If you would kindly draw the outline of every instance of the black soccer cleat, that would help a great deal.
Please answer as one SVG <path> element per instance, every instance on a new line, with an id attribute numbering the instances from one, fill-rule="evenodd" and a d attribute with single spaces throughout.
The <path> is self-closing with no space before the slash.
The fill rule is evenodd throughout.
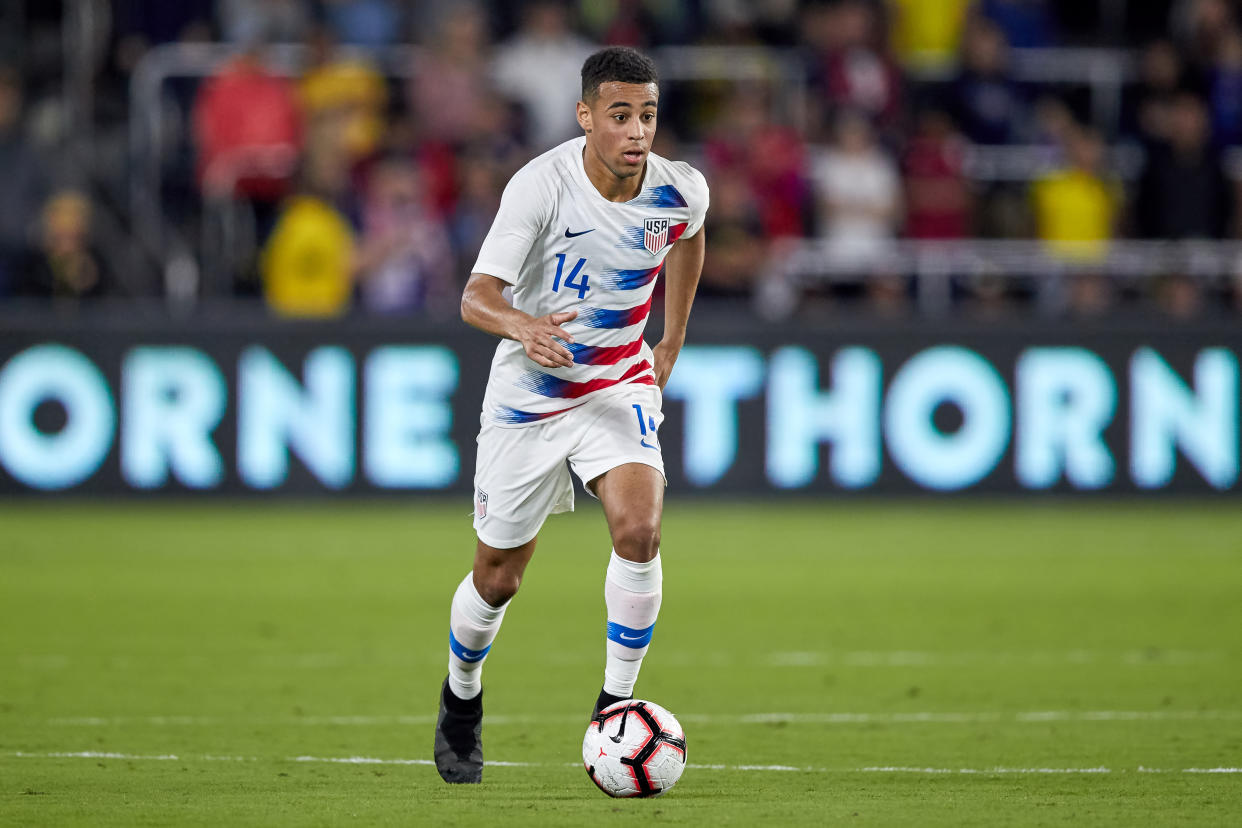
<path id="1" fill-rule="evenodd" d="M 434 759 L 437 770 L 445 782 L 452 784 L 481 784 L 483 764 L 481 737 L 482 712 L 481 693 L 473 699 L 463 700 L 456 697 L 449 688 L 447 677 L 442 687 L 434 743 Z"/>
<path id="2" fill-rule="evenodd" d="M 633 697 L 622 697 L 613 695 L 602 689 L 595 704 L 590 721 L 596 720 L 601 710 L 605 709 L 613 704 Z"/>

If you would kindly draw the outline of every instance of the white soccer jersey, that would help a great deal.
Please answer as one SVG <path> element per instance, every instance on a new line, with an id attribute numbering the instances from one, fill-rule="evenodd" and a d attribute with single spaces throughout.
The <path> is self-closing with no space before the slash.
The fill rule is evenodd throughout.
<path id="1" fill-rule="evenodd" d="M 690 165 L 648 153 L 642 189 L 634 199 L 624 203 L 607 201 L 588 179 L 582 159 L 585 136 L 564 143 L 529 162 L 510 181 L 472 272 L 492 275 L 513 285 L 513 305 L 535 317 L 576 309 L 579 316 L 562 326 L 576 341 L 568 346 L 576 364 L 563 368 L 545 368 L 528 358 L 520 342 L 502 339 L 493 360 L 484 402 L 484 418 L 499 425 L 522 425 L 551 417 L 627 383 L 654 384 L 652 351 L 642 338 L 656 281 L 672 243 L 700 231 L 708 205 L 708 188 L 702 175 Z"/>

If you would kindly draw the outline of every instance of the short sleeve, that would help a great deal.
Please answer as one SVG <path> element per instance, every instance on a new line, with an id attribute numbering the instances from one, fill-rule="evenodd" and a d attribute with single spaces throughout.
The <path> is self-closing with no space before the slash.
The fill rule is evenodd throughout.
<path id="1" fill-rule="evenodd" d="M 497 214 L 483 243 L 477 260 L 471 272 L 483 273 L 500 279 L 512 285 L 517 282 L 521 268 L 546 221 L 549 200 L 546 196 L 546 186 L 540 186 L 538 177 L 524 170 L 514 175 L 504 190 Z"/>
<path id="2" fill-rule="evenodd" d="M 687 201 L 692 211 L 691 220 L 681 238 L 693 237 L 703 225 L 710 201 L 709 188 L 703 175 L 697 169 L 689 168 L 690 175 L 688 183 L 689 197 Z"/>

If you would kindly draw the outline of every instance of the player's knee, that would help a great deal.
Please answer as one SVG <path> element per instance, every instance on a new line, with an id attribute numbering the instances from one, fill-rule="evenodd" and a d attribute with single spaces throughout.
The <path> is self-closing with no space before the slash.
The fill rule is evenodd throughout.
<path id="1" fill-rule="evenodd" d="M 660 521 L 653 516 L 636 516 L 622 520 L 613 532 L 614 547 L 618 555 L 628 560 L 644 563 L 653 559 L 659 551 L 660 539 Z"/>
<path id="2" fill-rule="evenodd" d="M 498 567 L 483 573 L 476 572 L 476 588 L 481 598 L 490 605 L 494 607 L 499 607 L 511 599 L 517 592 L 520 586 L 521 578 L 520 574 L 502 567 Z"/>

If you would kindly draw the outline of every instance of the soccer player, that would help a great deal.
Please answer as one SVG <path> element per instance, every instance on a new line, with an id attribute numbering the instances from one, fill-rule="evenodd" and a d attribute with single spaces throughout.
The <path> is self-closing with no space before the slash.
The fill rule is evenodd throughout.
<path id="1" fill-rule="evenodd" d="M 594 711 L 631 696 L 661 605 L 660 529 L 665 481 L 658 432 L 664 386 L 680 353 L 704 255 L 703 221 L 709 203 L 707 186 L 699 171 L 649 152 L 657 128 L 658 78 L 652 61 L 630 48 L 611 47 L 591 55 L 582 66 L 582 97 L 575 109 L 585 135 L 562 144 L 531 161 L 511 179 L 462 297 L 463 320 L 499 338 L 484 398 L 476 468 L 474 526 L 478 539 L 472 572 L 459 585 L 450 604 L 449 674 L 441 690 L 434 751 L 436 767 L 447 783 L 481 782 L 481 668 L 535 548 L 538 533 L 549 514 L 573 510 L 572 471 L 602 504 L 613 546 L 605 580 L 607 631 L 604 682 Z M 642 339 L 657 276 L 665 274 L 665 328 L 662 340 L 652 349 Z M 512 305 L 503 294 L 511 286 Z"/>

